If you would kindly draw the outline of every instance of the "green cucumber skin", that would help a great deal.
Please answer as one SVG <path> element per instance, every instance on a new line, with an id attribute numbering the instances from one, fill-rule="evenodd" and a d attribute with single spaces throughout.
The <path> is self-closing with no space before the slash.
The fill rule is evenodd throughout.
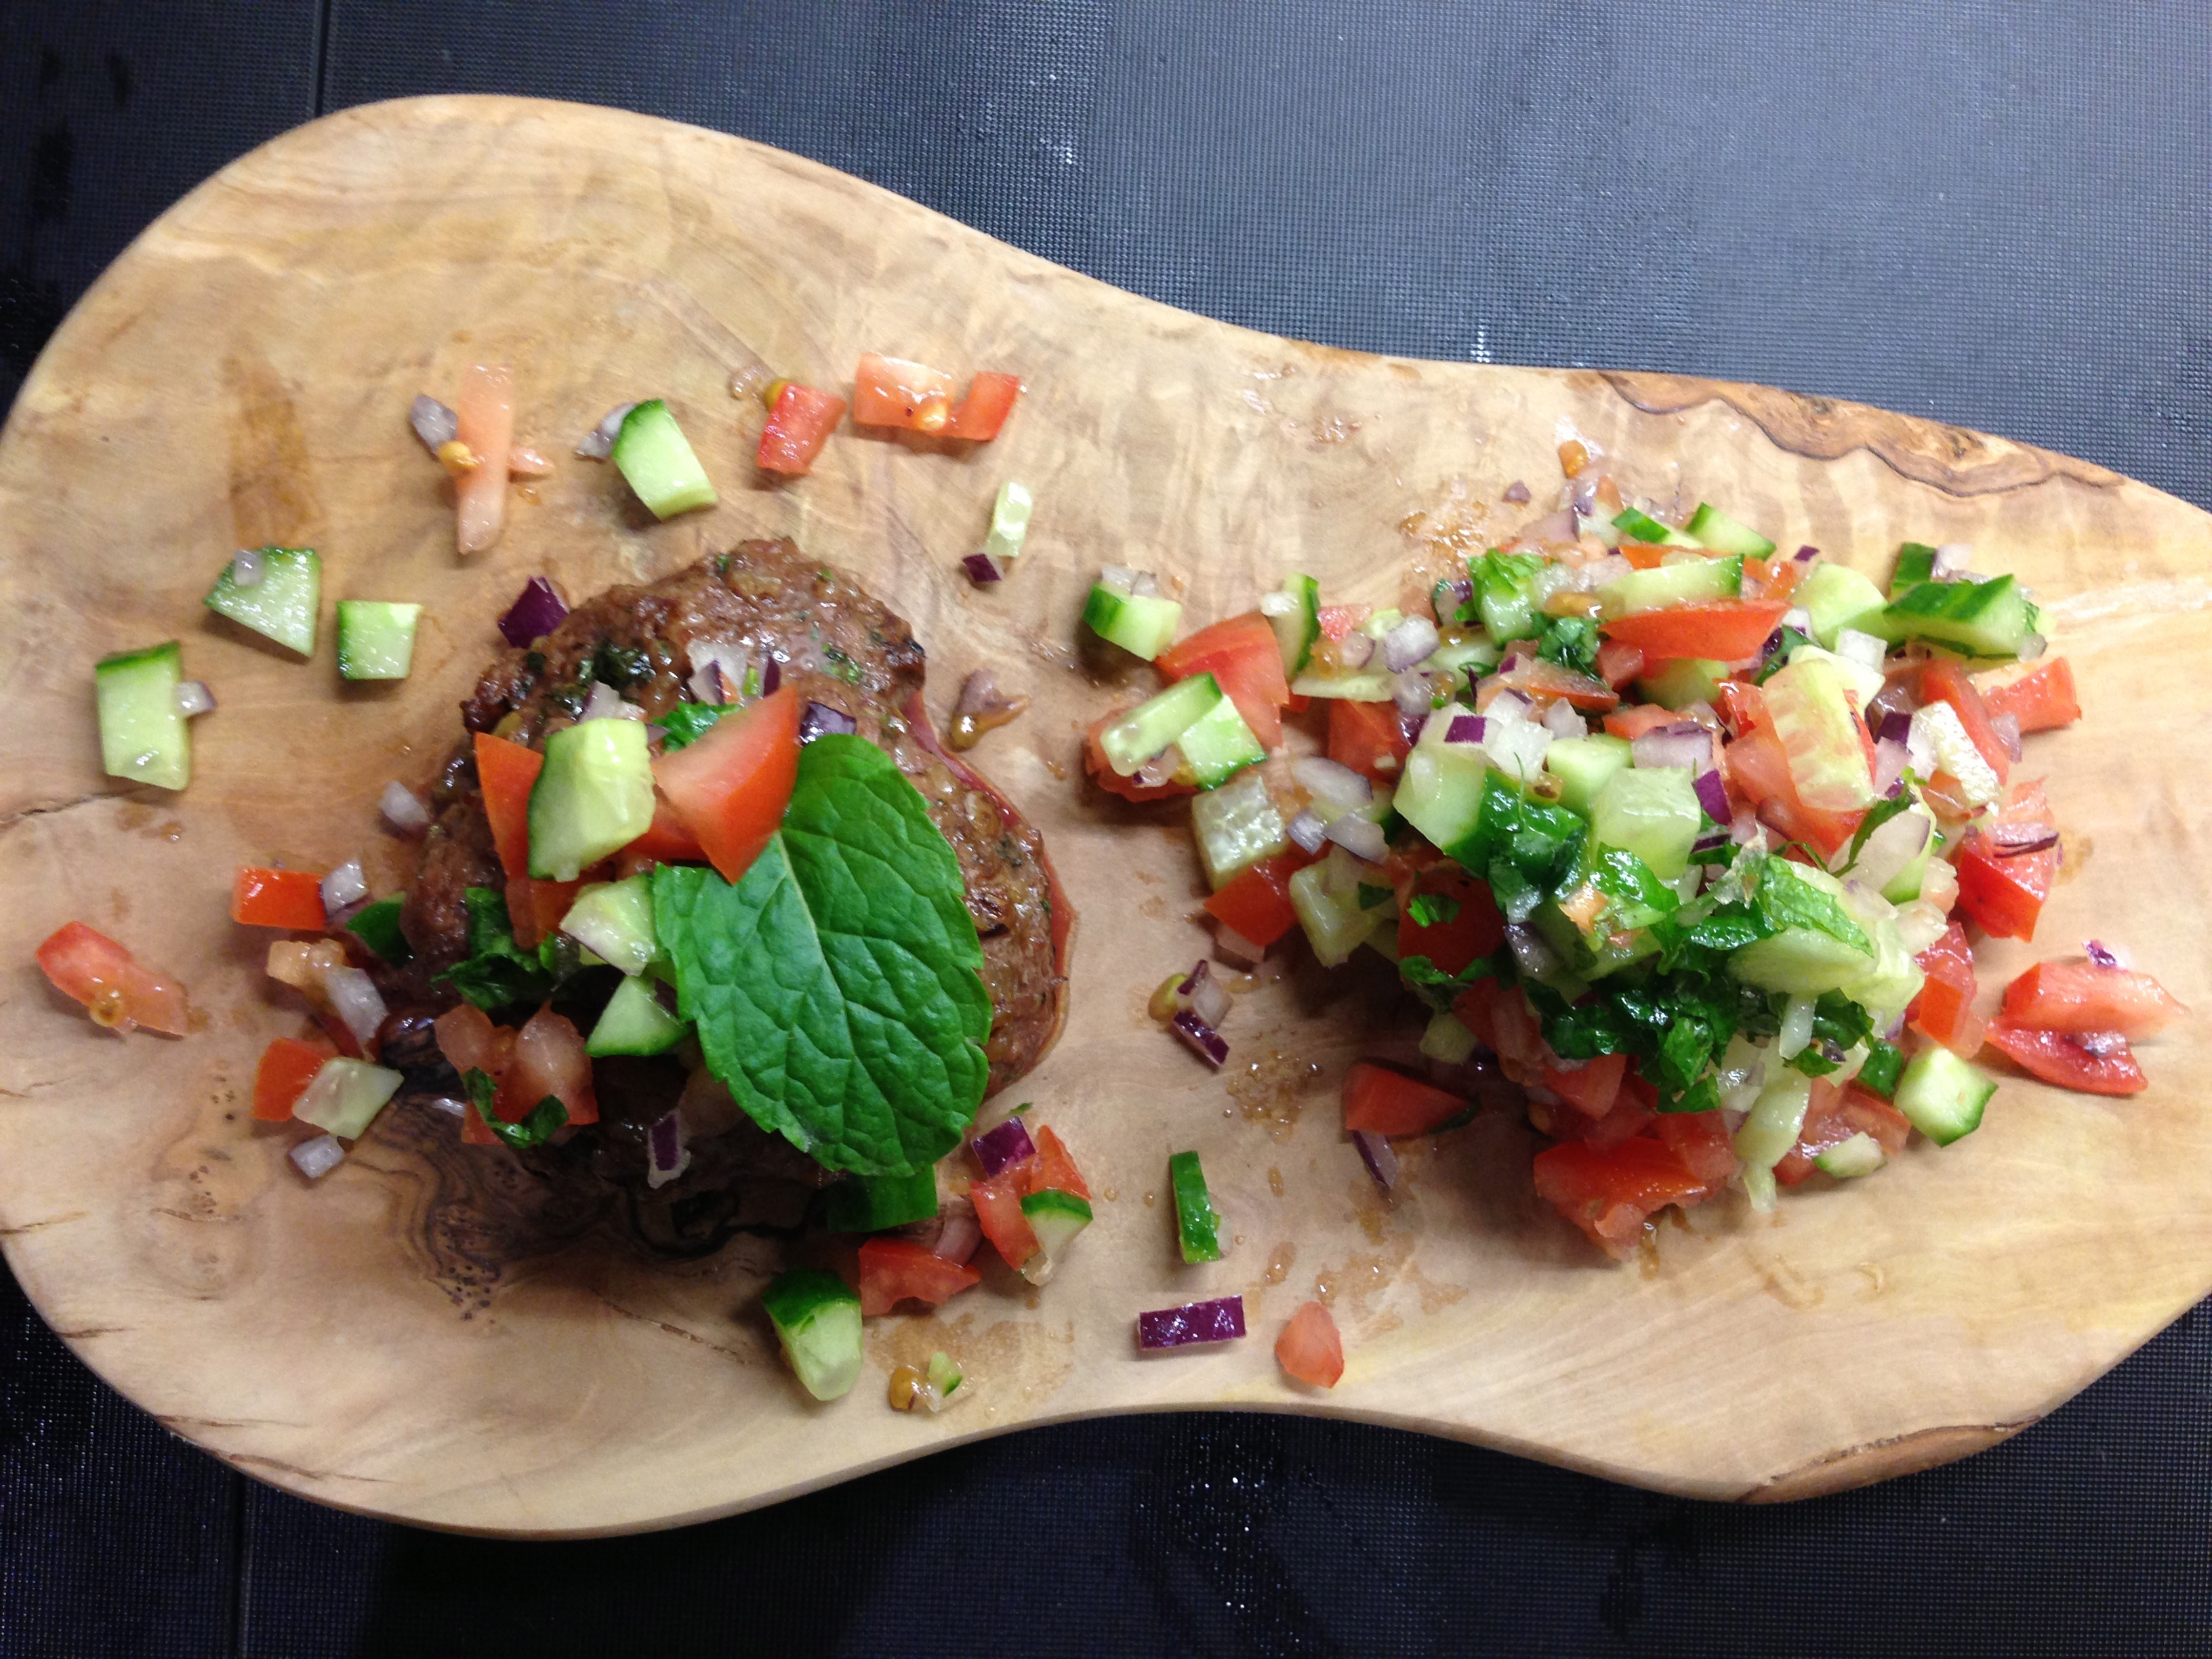
<path id="1" fill-rule="evenodd" d="M 1091 586 L 1082 620 L 1097 635 L 1145 660 L 1152 661 L 1171 643 L 1181 620 L 1182 605 L 1158 596 L 1122 594 L 1100 582 Z"/>
<path id="2" fill-rule="evenodd" d="M 1218 788 L 1244 769 L 1264 761 L 1267 754 L 1231 699 L 1224 696 L 1175 739 L 1183 753 L 1184 763 L 1176 774 L 1177 781 L 1192 783 L 1203 791 Z"/>
<path id="3" fill-rule="evenodd" d="M 654 800 L 647 734 L 641 722 L 612 719 L 587 721 L 553 733 L 544 742 L 545 761 L 530 795 L 530 872 L 535 879 L 575 880 L 581 870 L 615 853 L 651 827 Z"/>
<path id="4" fill-rule="evenodd" d="M 191 741 L 186 720 L 176 706 L 176 690 L 182 679 L 180 643 L 172 641 L 138 651 L 119 653 L 103 659 L 94 668 L 94 684 L 104 769 L 109 775 L 175 791 L 185 788 L 191 778 Z"/>
<path id="5" fill-rule="evenodd" d="M 1286 678 L 1293 679 L 1305 672 L 1320 635 L 1318 580 L 1308 575 L 1296 573 L 1285 580 L 1282 591 L 1291 598 L 1297 608 L 1285 616 L 1271 618 L 1283 657 Z"/>
<path id="6" fill-rule="evenodd" d="M 763 1294 L 763 1302 L 795 1374 L 814 1398 L 826 1401 L 843 1395 L 857 1382 L 864 1357 L 860 1297 L 834 1273 L 817 1269 L 794 1269 L 783 1273 Z"/>
<path id="7" fill-rule="evenodd" d="M 1701 502 L 1685 527 L 1685 533 L 1703 546 L 1752 558 L 1765 558 L 1775 551 L 1776 544 L 1709 504 Z"/>
<path id="8" fill-rule="evenodd" d="M 313 550 L 269 546 L 258 550 L 264 562 L 264 580 L 250 587 L 241 586 L 232 578 L 233 564 L 226 564 L 215 586 L 204 599 L 204 605 L 244 627 L 307 658 L 313 655 L 319 609 L 321 566 L 319 554 Z"/>
<path id="9" fill-rule="evenodd" d="M 670 1013 L 655 1000 L 649 978 L 624 978 L 601 1013 L 586 1040 L 586 1054 L 596 1059 L 619 1055 L 651 1056 L 666 1053 L 679 1043 L 690 1029 L 689 1024 Z"/>
<path id="10" fill-rule="evenodd" d="M 1626 536 L 1647 545 L 1662 545 L 1693 548 L 1702 545 L 1691 535 L 1666 525 L 1636 508 L 1626 508 L 1613 519 L 1612 524 Z"/>
<path id="11" fill-rule="evenodd" d="M 719 497 L 664 399 L 652 399 L 638 404 L 623 420 L 610 457 L 639 498 L 659 520 L 665 520 L 680 513 L 717 505 Z"/>
<path id="12" fill-rule="evenodd" d="M 1949 1145 L 1977 1128 L 1996 1086 L 1994 1079 L 1941 1046 L 1930 1046 L 1908 1061 L 1898 1082 L 1893 1103 L 1916 1127 L 1938 1146 Z"/>
<path id="13" fill-rule="evenodd" d="M 1212 673 L 1203 673 L 1179 681 L 1138 707 L 1101 733 L 1100 746 L 1109 763 L 1121 775 L 1133 775 L 1225 698 Z"/>
<path id="14" fill-rule="evenodd" d="M 1219 1217 L 1213 1205 L 1197 1153 L 1194 1151 L 1175 1153 L 1170 1159 L 1170 1178 L 1176 1206 L 1179 1249 L 1184 1263 L 1194 1264 L 1220 1261 Z"/>
<path id="15" fill-rule="evenodd" d="M 931 1219 L 940 1212 L 934 1165 L 923 1165 L 908 1176 L 851 1176 L 825 1189 L 823 1226 L 832 1232 L 872 1232 Z"/>
<path id="16" fill-rule="evenodd" d="M 341 677 L 355 681 L 387 681 L 404 679 L 410 672 L 417 625 L 422 607 L 418 604 L 343 599 L 337 606 L 337 655 Z"/>

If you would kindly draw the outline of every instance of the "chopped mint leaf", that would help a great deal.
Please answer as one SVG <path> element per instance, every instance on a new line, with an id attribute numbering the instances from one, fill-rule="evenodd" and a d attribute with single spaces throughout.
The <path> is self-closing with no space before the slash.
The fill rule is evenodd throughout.
<path id="1" fill-rule="evenodd" d="M 1777 931 L 1794 927 L 1820 933 L 1863 953 L 1873 955 L 1873 946 L 1867 936 L 1832 896 L 1793 872 L 1795 866 L 1786 860 L 1777 859 L 1767 861 L 1758 887 L 1757 902 L 1760 912 Z"/>
<path id="2" fill-rule="evenodd" d="M 726 710 L 721 708 L 699 702 L 687 701 L 677 703 L 656 721 L 665 733 L 663 743 L 664 751 L 681 748 L 695 741 L 714 725 Z"/>
<path id="3" fill-rule="evenodd" d="M 1795 628 L 1780 629 L 1781 638 L 1774 650 L 1768 653 L 1756 672 L 1755 683 L 1762 684 L 1788 664 L 1791 653 L 1800 646 L 1811 643 L 1807 635 Z"/>
<path id="4" fill-rule="evenodd" d="M 1462 901 L 1448 895 L 1433 893 L 1419 893 L 1412 896 L 1408 902 L 1407 913 L 1417 927 L 1425 928 L 1445 925 L 1456 918 L 1462 908 Z"/>
<path id="5" fill-rule="evenodd" d="M 883 751 L 857 737 L 831 733 L 806 746 L 782 828 L 735 886 L 702 866 L 661 866 L 653 878 L 655 923 L 674 970 L 681 1015 L 695 1023 L 707 1064 L 753 1119 L 834 1170 L 868 1176 L 910 1175 L 957 1146 L 984 1092 L 992 1005 L 980 975 L 983 959 L 954 852 L 929 819 L 921 795 Z"/>
<path id="6" fill-rule="evenodd" d="M 546 1096 L 520 1121 L 510 1124 L 495 1116 L 492 1107 L 496 1096 L 496 1085 L 486 1072 L 472 1067 L 463 1075 L 464 1085 L 482 1121 L 491 1132 L 512 1148 L 523 1150 L 542 1145 L 568 1120 L 566 1108 L 556 1096 Z"/>
<path id="7" fill-rule="evenodd" d="M 1546 619 L 1539 635 L 1538 655 L 1543 659 L 1583 675 L 1595 676 L 1597 671 L 1597 658 L 1601 640 L 1596 622 L 1588 617 L 1568 617 Z"/>
<path id="8" fill-rule="evenodd" d="M 1457 975 L 1448 975 L 1436 966 L 1431 958 L 1420 953 L 1404 957 L 1398 964 L 1402 980 L 1437 1011 L 1449 1011 L 1459 994 L 1478 980 L 1492 976 L 1494 970 L 1491 961 L 1479 957 Z"/>
<path id="9" fill-rule="evenodd" d="M 1387 884 L 1378 884 L 1362 882 L 1357 884 L 1357 897 L 1358 908 L 1364 910 L 1377 908 L 1393 896 L 1394 889 Z"/>
<path id="10" fill-rule="evenodd" d="M 469 921 L 469 955 L 433 981 L 450 984 L 464 999 L 489 1012 L 520 1002 L 542 1000 L 552 989 L 553 978 L 537 957 L 516 946 L 504 895 L 493 889 L 469 886 L 463 894 Z"/>
<path id="11" fill-rule="evenodd" d="M 1847 873 L 1855 867 L 1869 837 L 1881 825 L 1911 808 L 1915 804 L 1915 797 L 1909 786 L 1901 789 L 1894 795 L 1878 801 L 1867 811 L 1850 844 L 1848 859 L 1842 873 Z"/>
<path id="12" fill-rule="evenodd" d="M 1856 1079 L 1870 1091 L 1886 1100 L 1893 1097 L 1904 1065 L 1904 1057 L 1900 1048 L 1883 1039 L 1876 1038 L 1870 1042 L 1869 1056 Z"/>
<path id="13" fill-rule="evenodd" d="M 394 966 L 404 966 L 413 959 L 413 952 L 399 924 L 404 902 L 398 896 L 373 902 L 357 912 L 345 925 L 381 960 Z"/>

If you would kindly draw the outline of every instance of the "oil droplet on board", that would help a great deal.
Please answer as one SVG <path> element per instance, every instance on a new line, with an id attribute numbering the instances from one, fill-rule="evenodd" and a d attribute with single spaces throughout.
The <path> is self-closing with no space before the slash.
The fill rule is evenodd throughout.
<path id="1" fill-rule="evenodd" d="M 1285 1283 L 1295 1259 L 1295 1249 L 1291 1243 L 1285 1242 L 1276 1246 L 1271 1255 L 1265 1275 L 1266 1283 L 1270 1285 L 1276 1285 Z"/>

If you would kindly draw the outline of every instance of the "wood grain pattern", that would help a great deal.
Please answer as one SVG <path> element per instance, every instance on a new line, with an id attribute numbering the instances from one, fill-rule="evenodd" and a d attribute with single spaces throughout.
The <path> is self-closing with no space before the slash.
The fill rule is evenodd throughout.
<path id="1" fill-rule="evenodd" d="M 1787 1198 L 1770 1221 L 1720 1202 L 1666 1230 L 1642 1266 L 1605 1267 L 1531 1194 L 1527 1129 L 1497 1119 L 1405 1152 L 1406 1191 L 1382 1203 L 1337 1130 L 1336 1080 L 1357 1054 L 1410 1052 L 1419 1023 L 1379 963 L 1333 976 L 1295 967 L 1237 1000 L 1230 1076 L 1206 1076 L 1144 1018 L 1149 988 L 1201 951 L 1196 864 L 1176 811 L 1121 809 L 1082 783 L 1074 729 L 1149 682 L 1071 648 L 1085 580 L 1102 560 L 1158 568 L 1182 584 L 1194 621 L 1234 614 L 1292 567 L 1347 599 L 1393 599 L 1518 511 L 1494 505 L 1510 479 L 1551 489 L 1564 422 L 1661 498 L 1711 498 L 1778 535 L 1881 571 L 1900 538 L 1970 541 L 2038 588 L 2082 678 L 2087 721 L 2033 744 L 2068 841 L 2043 951 L 2121 937 L 2188 1002 L 2206 1002 L 2207 835 L 2191 794 L 2212 759 L 2193 664 L 2212 579 L 2212 518 L 2134 483 L 2017 444 L 1755 386 L 1372 358 L 1246 333 L 1104 289 L 822 167 L 732 139 L 604 109 L 459 98 L 371 106 L 307 126 L 225 169 L 149 229 L 77 307 L 29 379 L 0 444 L 0 692 L 10 714 L 0 807 L 0 1241 L 27 1293 L 87 1363 L 165 1422 L 251 1474 L 335 1504 L 453 1528 L 544 1536 L 625 1530 L 716 1516 L 1020 1424 L 1173 1407 L 1328 1412 L 1457 1437 L 1686 1494 L 1793 1497 L 1963 1454 L 2031 1421 L 2113 1364 L 2212 1285 L 2212 1142 L 2201 1026 L 2149 1052 L 2150 1092 L 2113 1103 L 2008 1080 L 1981 1133 L 1945 1151 L 1920 1146 L 1876 1179 Z M 406 864 L 373 816 L 385 780 L 427 775 L 520 578 L 545 569 L 577 593 L 660 573 L 747 536 L 783 534 L 864 575 L 929 646 L 939 713 L 978 663 L 1037 702 L 975 758 L 1040 823 L 1084 916 L 1069 1030 L 1019 1094 L 1064 1132 L 1101 1194 L 1100 1220 L 1042 1294 L 1000 1277 L 934 1318 L 877 1321 L 860 1388 L 823 1408 L 790 1385 L 753 1303 L 770 1243 L 672 1264 L 608 1239 L 588 1216 L 545 1214 L 501 1152 L 461 1159 L 431 1121 L 392 1114 L 336 1176 L 309 1189 L 245 1111 L 254 1056 L 301 1018 L 224 910 L 229 871 L 248 857 L 324 868 L 358 852 L 384 890 Z M 726 388 L 747 365 L 837 385 L 863 349 L 1024 373 L 1031 388 L 1002 440 L 969 455 L 846 434 L 809 480 L 768 483 L 749 465 L 760 413 Z M 230 549 L 269 539 L 321 547 L 327 595 L 428 604 L 412 679 L 353 688 L 204 617 L 198 600 Z M 517 494 L 503 543 L 469 564 L 453 555 L 448 488 L 405 428 L 406 402 L 483 359 L 514 365 L 523 434 L 564 457 L 555 477 Z M 222 706 L 198 726 L 196 781 L 180 797 L 120 788 L 99 773 L 88 671 L 103 652 L 177 635 Z M 187 978 L 204 1026 L 179 1042 L 100 1033 L 37 977 L 33 943 L 80 916 Z M 614 402 L 665 393 L 725 494 L 717 510 L 655 526 L 569 445 Z M 1168 1152 L 1192 1146 L 1217 1175 L 1236 1249 L 1215 1267 L 1177 1265 L 1160 1195 Z M 1255 1335 L 1222 1350 L 1140 1360 L 1130 1337 L 1138 1309 L 1237 1290 Z M 1283 1318 L 1320 1285 L 1334 1297 L 1350 1369 L 1328 1395 L 1285 1384 L 1268 1352 Z M 1002 588 L 978 592 L 957 573 L 1006 477 L 1037 490 L 1032 550 Z M 976 1397 L 936 1419 L 885 1409 L 884 1372 L 940 1346 L 968 1363 Z M 2035 952 L 1990 951 L 1999 982 Z"/>

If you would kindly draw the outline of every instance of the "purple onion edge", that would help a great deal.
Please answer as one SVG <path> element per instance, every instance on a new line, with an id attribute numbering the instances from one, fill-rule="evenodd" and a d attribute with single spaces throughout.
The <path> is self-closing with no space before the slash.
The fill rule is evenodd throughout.
<path id="1" fill-rule="evenodd" d="M 969 579 L 978 585 L 999 582 L 1003 580 L 1003 572 L 994 557 L 988 553 L 979 552 L 964 556 L 962 562 Z"/>
<path id="2" fill-rule="evenodd" d="M 1152 1352 L 1193 1345 L 1243 1339 L 1247 1334 L 1242 1296 L 1238 1294 L 1170 1308 L 1141 1311 L 1137 1316 L 1139 1347 Z"/>
<path id="3" fill-rule="evenodd" d="M 969 1143 L 972 1151 L 987 1179 L 993 1178 L 1006 1168 L 1036 1155 L 1036 1147 L 1019 1117 L 1012 1117 Z"/>
<path id="4" fill-rule="evenodd" d="M 2085 940 L 2085 953 L 2091 963 L 2100 968 L 2118 969 L 2122 966 L 2119 958 L 2110 948 L 2095 939 Z"/>
<path id="5" fill-rule="evenodd" d="M 1701 806 L 1709 817 L 1723 825 L 1731 822 L 1733 816 L 1725 786 L 1717 770 L 1709 770 L 1697 775 L 1693 786 Z"/>
<path id="6" fill-rule="evenodd" d="M 530 577 L 514 602 L 499 620 L 498 628 L 508 643 L 517 648 L 526 648 L 538 638 L 552 631 L 568 615 L 568 609 L 546 577 L 540 575 Z"/>
<path id="7" fill-rule="evenodd" d="M 1217 1031 L 1191 1010 L 1181 1010 L 1175 1014 L 1170 1023 L 1171 1030 L 1194 1052 L 1217 1069 L 1224 1065 L 1228 1055 L 1228 1045 Z"/>

